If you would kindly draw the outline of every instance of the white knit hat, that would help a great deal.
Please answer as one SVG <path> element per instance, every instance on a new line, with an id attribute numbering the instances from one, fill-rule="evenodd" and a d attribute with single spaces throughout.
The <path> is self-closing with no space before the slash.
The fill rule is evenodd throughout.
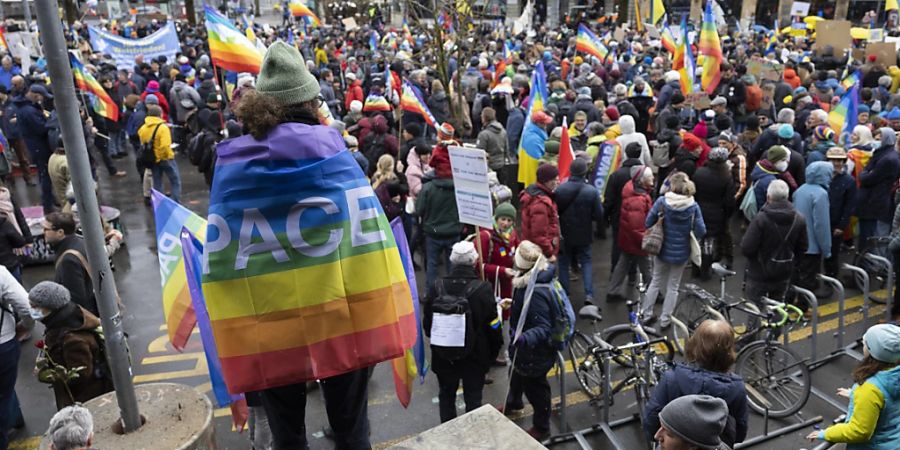
<path id="1" fill-rule="evenodd" d="M 470 241 L 461 241 L 453 245 L 449 259 L 452 265 L 458 265 L 473 266 L 478 259 L 478 254 L 474 244 Z"/>

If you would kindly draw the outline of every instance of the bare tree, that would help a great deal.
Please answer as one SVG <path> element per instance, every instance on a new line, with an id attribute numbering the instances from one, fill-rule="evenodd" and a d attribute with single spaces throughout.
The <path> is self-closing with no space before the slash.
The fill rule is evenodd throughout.
<path id="1" fill-rule="evenodd" d="M 427 37 L 421 50 L 413 54 L 413 61 L 419 62 L 424 66 L 432 62 L 439 79 L 448 91 L 452 121 L 458 130 L 462 130 L 468 108 L 463 96 L 460 73 L 465 61 L 458 58 L 459 68 L 453 77 L 450 72 L 450 58 L 456 52 L 460 58 L 473 49 L 474 45 L 484 37 L 478 34 L 478 20 L 482 18 L 480 14 L 476 14 L 471 0 L 459 0 L 454 4 L 433 4 L 428 0 L 404 0 L 408 22 L 412 27 L 425 33 Z M 409 14 L 413 11 L 428 12 L 429 16 L 420 16 L 416 14 Z M 450 32 L 448 28 L 452 28 L 454 32 Z M 441 20 L 445 26 L 440 25 Z"/>

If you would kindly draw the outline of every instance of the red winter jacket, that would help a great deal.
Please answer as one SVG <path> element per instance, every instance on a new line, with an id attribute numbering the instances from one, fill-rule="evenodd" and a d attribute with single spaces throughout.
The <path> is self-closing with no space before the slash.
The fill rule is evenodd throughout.
<path id="1" fill-rule="evenodd" d="M 519 243 L 518 237 L 515 231 L 511 233 L 509 240 L 505 240 L 495 229 L 481 229 L 480 235 L 482 250 L 486 256 L 484 266 L 484 271 L 485 279 L 493 285 L 495 280 L 499 280 L 500 288 L 500 296 L 503 298 L 512 298 L 512 293 L 511 278 L 507 276 L 504 269 L 509 268 L 513 268 L 515 250 Z M 508 317 L 508 313 L 503 315 Z"/>
<path id="2" fill-rule="evenodd" d="M 545 256 L 549 258 L 558 254 L 560 237 L 560 226 L 557 207 L 552 197 L 553 193 L 538 182 L 529 186 L 520 193 L 521 223 L 521 239 L 530 241 L 541 247 Z"/>
<path id="3" fill-rule="evenodd" d="M 364 102 L 364 97 L 363 90 L 361 86 L 362 84 L 360 80 L 355 80 L 349 85 L 347 93 L 345 99 L 345 110 L 349 111 L 351 102 L 355 100 L 362 102 Z"/>
<path id="4" fill-rule="evenodd" d="M 622 190 L 622 201 L 619 218 L 619 224 L 617 242 L 621 251 L 629 254 L 643 256 L 648 254 L 642 250 L 642 242 L 645 231 L 645 220 L 653 204 L 651 197 L 643 189 L 639 192 L 635 190 L 633 181 L 629 181 Z"/>

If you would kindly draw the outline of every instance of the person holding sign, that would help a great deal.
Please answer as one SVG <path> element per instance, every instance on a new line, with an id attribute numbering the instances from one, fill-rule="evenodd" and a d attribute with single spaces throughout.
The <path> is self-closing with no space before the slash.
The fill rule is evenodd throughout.
<path id="1" fill-rule="evenodd" d="M 498 354 L 503 342 L 500 322 L 490 284 L 479 279 L 476 267 L 479 256 L 472 242 L 462 241 L 453 245 L 450 257 L 451 267 L 449 275 L 437 281 L 430 291 L 424 306 L 423 330 L 430 339 L 432 352 L 431 369 L 438 376 L 439 388 L 439 407 L 441 423 L 456 418 L 456 394 L 461 380 L 462 382 L 467 413 L 481 406 L 486 373 Z"/>
<path id="2" fill-rule="evenodd" d="M 483 259 L 485 278 L 493 284 L 496 300 L 512 298 L 512 287 L 511 282 L 516 273 L 513 269 L 515 250 L 519 243 L 519 239 L 514 227 L 516 218 L 516 209 L 511 203 L 505 202 L 497 206 L 494 211 L 494 227 L 490 229 L 480 228 L 481 247 L 484 255 Z M 508 362 L 504 353 L 497 356 L 496 364 L 505 366 Z M 502 320 L 509 320 L 509 311 L 504 309 Z"/>

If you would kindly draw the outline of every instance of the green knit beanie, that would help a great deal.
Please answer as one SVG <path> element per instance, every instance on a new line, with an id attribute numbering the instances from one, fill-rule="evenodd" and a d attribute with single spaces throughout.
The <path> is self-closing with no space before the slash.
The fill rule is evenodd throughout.
<path id="1" fill-rule="evenodd" d="M 274 98 L 283 105 L 296 104 L 305 102 L 314 99 L 319 95 L 320 89 L 319 83 L 309 71 L 303 58 L 297 49 L 281 41 L 276 41 L 268 49 L 263 60 L 261 69 L 256 86 L 257 91 Z"/>
<path id="2" fill-rule="evenodd" d="M 772 163 L 776 163 L 780 161 L 788 159 L 790 151 L 784 146 L 776 145 L 769 148 L 767 152 L 766 159 Z"/>
<path id="3" fill-rule="evenodd" d="M 510 202 L 505 202 L 500 204 L 495 208 L 494 213 L 494 218 L 497 219 L 501 217 L 505 217 L 510 218 L 514 220 L 516 219 L 516 209 Z"/>

